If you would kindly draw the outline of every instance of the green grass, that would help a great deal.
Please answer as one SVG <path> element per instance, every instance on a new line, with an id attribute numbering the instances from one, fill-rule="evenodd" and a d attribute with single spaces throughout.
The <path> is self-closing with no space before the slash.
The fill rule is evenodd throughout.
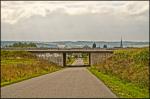
<path id="1" fill-rule="evenodd" d="M 139 87 L 143 88 L 147 88 L 148 91 L 149 87 L 149 49 L 147 48 L 136 48 L 132 49 L 123 49 L 114 51 L 113 55 L 106 60 L 96 65 L 94 65 L 98 70 L 106 74 L 111 74 L 117 76 L 119 78 L 138 85 Z"/>
<path id="2" fill-rule="evenodd" d="M 82 57 L 84 64 L 84 65 L 88 65 L 89 64 L 88 57 L 84 57 L 83 59 Z"/>
<path id="3" fill-rule="evenodd" d="M 1 86 L 5 86 L 10 84 L 18 82 L 35 77 L 49 73 L 57 71 L 62 69 L 62 67 L 55 64 L 46 60 L 41 59 L 37 57 L 31 53 L 20 51 L 1 51 L 2 56 L 1 57 Z"/>
<path id="4" fill-rule="evenodd" d="M 123 98 L 149 98 L 149 91 L 146 89 L 142 89 L 140 88 L 136 85 L 132 83 L 128 82 L 127 82 L 124 80 L 122 80 L 115 76 L 106 74 L 98 71 L 95 67 L 89 67 L 88 70 L 92 72 L 94 75 L 105 83 L 117 96 Z"/>
<path id="5" fill-rule="evenodd" d="M 71 56 L 69 60 L 68 58 L 66 64 L 68 65 L 72 65 L 73 63 L 76 59 L 77 58 L 72 57 Z"/>
<path id="6" fill-rule="evenodd" d="M 22 64 L 21 63 L 31 64 L 35 61 L 37 60 L 34 59 L 5 59 L 1 60 L 1 65 L 6 64 L 20 64 L 18 63 Z"/>
<path id="7" fill-rule="evenodd" d="M 29 76 L 27 76 L 20 78 L 15 79 L 5 82 L 1 82 L 1 87 L 3 87 L 7 85 L 13 84 L 19 82 L 29 79 L 43 75 L 47 74 L 58 71 L 59 70 L 61 69 L 58 69 L 57 70 L 49 72 L 47 71 L 43 71 L 38 74 L 33 74 Z M 60 68 L 62 69 L 64 68 Z"/>
<path id="8" fill-rule="evenodd" d="M 148 98 L 149 96 L 149 56 L 149 48 L 129 48 L 125 49 L 115 50 L 112 56 L 108 58 L 100 63 L 89 69 L 89 70 L 99 78 L 107 85 L 108 85 L 113 92 L 117 94 L 116 95 L 120 97 L 131 98 Z"/>

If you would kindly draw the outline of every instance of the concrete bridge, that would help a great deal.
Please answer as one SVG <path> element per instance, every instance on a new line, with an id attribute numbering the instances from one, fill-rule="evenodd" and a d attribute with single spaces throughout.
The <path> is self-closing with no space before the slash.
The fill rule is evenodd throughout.
<path id="1" fill-rule="evenodd" d="M 89 64 L 85 66 L 89 66 L 99 64 L 103 61 L 110 57 L 115 49 L 111 49 L 95 48 L 74 48 L 68 49 L 60 48 L 62 49 L 58 48 L 50 48 L 52 49 L 48 48 L 4 48 L 1 50 L 7 50 L 22 51 L 27 51 L 33 53 L 39 57 L 40 57 L 53 62 L 61 66 L 67 66 L 66 63 L 66 55 L 69 53 L 87 53 L 89 57 L 88 60 L 89 58 L 88 62 L 89 60 Z"/>

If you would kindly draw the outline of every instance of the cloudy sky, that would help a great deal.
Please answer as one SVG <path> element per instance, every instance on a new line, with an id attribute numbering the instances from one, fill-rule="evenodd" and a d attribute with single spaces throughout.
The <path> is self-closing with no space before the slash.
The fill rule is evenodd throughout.
<path id="1" fill-rule="evenodd" d="M 78 40 L 95 40 L 100 41 L 104 40 L 109 41 L 115 41 L 120 40 L 121 36 L 124 40 L 137 41 L 149 41 L 149 2 L 147 1 L 1 1 L 1 40 L 27 40 L 46 41 L 73 40 L 77 41 Z"/>

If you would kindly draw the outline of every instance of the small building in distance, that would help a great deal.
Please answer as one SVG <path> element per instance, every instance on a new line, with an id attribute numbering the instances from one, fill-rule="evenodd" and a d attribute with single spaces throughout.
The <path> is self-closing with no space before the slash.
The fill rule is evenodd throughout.
<path id="1" fill-rule="evenodd" d="M 92 48 L 96 48 L 96 43 L 94 41 Z"/>

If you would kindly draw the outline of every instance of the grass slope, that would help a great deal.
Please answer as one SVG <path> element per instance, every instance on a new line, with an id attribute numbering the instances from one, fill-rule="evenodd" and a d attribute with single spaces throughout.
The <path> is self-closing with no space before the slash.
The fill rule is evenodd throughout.
<path id="1" fill-rule="evenodd" d="M 139 88 L 138 86 L 132 83 L 127 82 L 120 79 L 118 77 L 106 74 L 103 73 L 98 71 L 96 68 L 92 67 L 93 68 L 88 68 L 89 70 L 90 71 L 97 77 L 105 83 L 118 97 L 125 98 L 148 98 L 149 96 L 149 92 L 148 90 Z"/>
<path id="2" fill-rule="evenodd" d="M 104 80 L 112 89 L 113 91 L 115 88 L 119 91 L 115 91 L 117 95 L 121 96 L 122 97 L 140 97 L 144 98 L 149 96 L 148 91 L 149 93 L 149 48 L 136 48 L 132 49 L 126 49 L 118 50 L 114 51 L 113 55 L 105 61 L 100 63 L 99 64 L 94 66 L 94 71 L 96 75 L 100 75 L 100 78 Z M 136 86 L 137 87 L 132 87 L 132 86 Z M 107 79 L 105 79 L 106 76 Z M 125 95 L 120 95 L 123 94 Z M 117 80 L 117 84 L 116 82 Z M 104 79 L 103 78 L 104 76 Z"/>
<path id="3" fill-rule="evenodd" d="M 48 61 L 37 58 L 36 56 L 31 53 L 23 51 L 1 51 L 1 86 L 3 86 L 18 82 L 23 80 L 39 76 L 45 74 L 53 72 L 61 69 L 61 67 L 56 65 L 56 64 L 49 62 Z"/>

